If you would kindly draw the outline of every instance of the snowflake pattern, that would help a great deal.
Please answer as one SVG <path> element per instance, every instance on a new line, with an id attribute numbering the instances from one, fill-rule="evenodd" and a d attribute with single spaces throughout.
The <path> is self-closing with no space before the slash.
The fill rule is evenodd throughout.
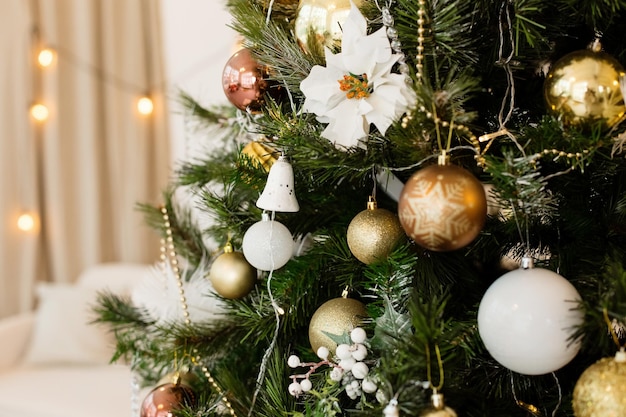
<path id="1" fill-rule="evenodd" d="M 441 173 L 434 175 L 417 175 L 405 187 L 402 198 L 406 203 L 399 214 L 403 226 L 409 235 L 414 238 L 417 242 L 428 249 L 437 251 L 448 250 L 462 246 L 468 242 L 463 242 L 469 235 L 474 236 L 482 229 L 482 224 L 477 224 L 473 215 L 477 204 L 481 204 L 473 197 L 475 188 L 470 179 L 464 176 L 453 175 L 451 176 Z"/>

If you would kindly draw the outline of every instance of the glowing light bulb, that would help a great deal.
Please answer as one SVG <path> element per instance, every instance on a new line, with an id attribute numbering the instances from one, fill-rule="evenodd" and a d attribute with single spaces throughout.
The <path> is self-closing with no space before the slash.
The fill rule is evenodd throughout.
<path id="1" fill-rule="evenodd" d="M 48 67 L 52 64 L 54 60 L 55 54 L 53 50 L 48 48 L 43 48 L 39 53 L 37 58 L 40 66 L 43 67 Z"/>
<path id="2" fill-rule="evenodd" d="M 36 225 L 36 220 L 32 213 L 22 213 L 24 214 L 20 215 L 17 221 L 17 228 L 24 232 L 30 232 L 34 230 Z"/>
<path id="3" fill-rule="evenodd" d="M 33 105 L 30 110 L 31 116 L 36 120 L 42 122 L 47 120 L 49 116 L 49 109 L 44 105 L 39 103 Z"/>
<path id="4" fill-rule="evenodd" d="M 137 108 L 140 114 L 144 115 L 148 115 L 152 114 L 154 107 L 152 100 L 149 97 L 145 96 L 140 98 L 137 102 Z"/>

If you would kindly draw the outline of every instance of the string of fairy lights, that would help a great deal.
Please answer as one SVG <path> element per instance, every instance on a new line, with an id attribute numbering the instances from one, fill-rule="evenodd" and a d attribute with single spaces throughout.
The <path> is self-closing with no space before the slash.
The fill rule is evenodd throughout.
<path id="1" fill-rule="evenodd" d="M 59 59 L 63 59 L 65 55 L 59 52 L 59 48 L 47 46 L 36 52 L 36 65 L 40 72 L 52 70 Z M 142 89 L 138 88 L 125 88 L 131 91 L 133 96 L 135 96 L 135 103 L 136 113 L 141 117 L 152 117 L 154 110 L 154 104 L 150 94 L 136 93 Z M 49 106 L 44 100 L 39 99 L 33 101 L 28 111 L 33 122 L 41 126 L 50 120 L 51 114 Z M 36 233 L 39 229 L 39 216 L 32 210 L 23 210 L 19 215 L 17 219 L 17 228 L 21 231 L 27 233 Z M 110 74 L 105 73 L 101 70 L 83 61 L 69 60 L 66 61 L 71 64 L 75 64 L 74 67 L 85 69 L 98 76 L 105 83 L 119 86 L 120 83 L 114 82 L 115 78 Z M 131 86 L 127 82 L 126 85 Z"/>
<path id="2" fill-rule="evenodd" d="M 165 80 L 161 83 L 147 88 L 136 85 L 90 62 L 63 46 L 47 44 L 40 28 L 40 11 L 38 0 L 33 0 L 31 4 L 33 17 L 33 25 L 31 33 L 31 55 L 33 59 L 33 98 L 28 109 L 28 115 L 35 128 L 35 146 L 43 139 L 42 128 L 54 116 L 51 110 L 54 106 L 53 98 L 45 95 L 43 85 L 44 76 L 59 67 L 61 61 L 65 67 L 82 71 L 97 79 L 101 83 L 129 93 L 135 102 L 129 105 L 129 110 L 134 107 L 136 116 L 144 118 L 153 117 L 154 103 L 150 91 L 157 91 L 167 84 Z M 17 216 L 16 226 L 19 231 L 30 234 L 38 234 L 41 230 L 40 217 L 36 210 L 22 208 Z M 144 44 L 146 54 L 150 57 L 150 46 L 146 40 Z"/>

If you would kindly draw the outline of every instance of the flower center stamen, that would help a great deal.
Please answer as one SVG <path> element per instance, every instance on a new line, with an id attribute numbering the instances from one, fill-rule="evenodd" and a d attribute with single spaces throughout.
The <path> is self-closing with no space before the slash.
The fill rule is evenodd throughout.
<path id="1" fill-rule="evenodd" d="M 357 75 L 351 73 L 343 76 L 343 79 L 338 80 L 340 88 L 340 90 L 346 92 L 346 96 L 349 100 L 354 98 L 359 99 L 370 97 L 369 96 L 372 90 L 368 84 L 368 79 L 367 74 Z"/>

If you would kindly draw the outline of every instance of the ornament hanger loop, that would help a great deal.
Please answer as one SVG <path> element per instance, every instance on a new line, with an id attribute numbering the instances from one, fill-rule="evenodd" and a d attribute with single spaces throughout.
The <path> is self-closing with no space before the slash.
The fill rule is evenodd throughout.
<path id="1" fill-rule="evenodd" d="M 444 372 L 442 360 L 440 351 L 439 346 L 435 343 L 435 351 L 439 373 L 439 385 L 435 386 L 432 379 L 431 366 L 431 362 L 430 345 L 426 344 L 427 371 L 427 378 L 429 383 L 433 390 L 434 395 L 443 388 L 444 382 Z"/>

